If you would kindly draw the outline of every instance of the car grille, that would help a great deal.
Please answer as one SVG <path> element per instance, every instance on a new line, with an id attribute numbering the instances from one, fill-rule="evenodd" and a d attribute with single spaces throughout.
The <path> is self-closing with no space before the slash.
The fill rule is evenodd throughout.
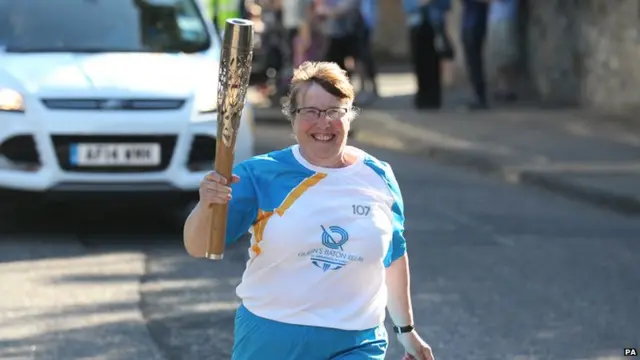
<path id="1" fill-rule="evenodd" d="M 152 172 L 162 171 L 167 168 L 171 161 L 176 143 L 177 137 L 173 135 L 149 136 L 123 136 L 119 135 L 99 136 L 67 136 L 55 135 L 52 139 L 57 159 L 60 166 L 63 170 L 73 172 L 114 173 L 129 173 Z M 76 166 L 70 163 L 70 145 L 76 143 L 156 143 L 160 144 L 161 158 L 160 164 L 155 166 L 110 166 L 90 167 Z"/>
<path id="2" fill-rule="evenodd" d="M 197 135 L 192 141 L 187 164 L 187 168 L 192 171 L 201 171 L 213 168 L 215 159 L 216 145 L 216 138 L 211 136 Z"/>
<path id="3" fill-rule="evenodd" d="M 206 162 L 213 163 L 215 157 L 216 143 L 216 137 L 205 136 L 199 135 L 200 136 L 195 136 L 192 142 L 188 161 L 191 163 L 194 162 Z"/>
<path id="4" fill-rule="evenodd" d="M 42 103 L 48 108 L 54 110 L 91 110 L 120 111 L 125 110 L 129 111 L 136 110 L 144 110 L 148 111 L 161 110 L 180 110 L 184 105 L 186 100 L 180 99 L 41 99 Z"/>
<path id="5" fill-rule="evenodd" d="M 5 157 L 14 162 L 18 163 L 27 164 L 40 165 L 40 158 L 37 150 L 35 141 L 33 137 L 29 135 L 22 135 L 8 138 L 2 143 L 0 143 L 0 155 Z"/>

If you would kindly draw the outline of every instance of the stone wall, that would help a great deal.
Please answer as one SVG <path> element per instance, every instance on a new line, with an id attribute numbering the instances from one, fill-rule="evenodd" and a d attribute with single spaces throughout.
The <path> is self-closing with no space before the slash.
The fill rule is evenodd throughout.
<path id="1" fill-rule="evenodd" d="M 409 49 L 408 42 L 408 35 L 405 23 L 405 18 L 403 13 L 401 0 L 378 0 L 379 11 L 378 16 L 378 25 L 373 37 L 374 48 L 378 56 L 382 58 L 392 59 L 396 61 L 403 60 L 409 61 L 408 54 Z"/>
<path id="2" fill-rule="evenodd" d="M 640 108 L 640 2 L 636 0 L 534 0 L 528 8 L 527 62 L 531 81 L 542 99 L 547 101 L 577 104 L 619 113 L 626 113 Z"/>
<path id="3" fill-rule="evenodd" d="M 533 89 L 542 100 L 552 103 L 580 105 L 618 113 L 627 113 L 640 110 L 640 0 L 521 0 L 521 20 L 522 74 L 526 81 L 525 86 Z M 381 58 L 392 58 L 398 61 L 409 62 L 407 33 L 400 0 L 380 0 L 380 12 L 379 27 L 375 35 L 375 47 Z M 453 73 L 454 85 L 465 84 L 466 72 L 463 65 L 463 53 L 460 47 L 460 1 L 453 0 L 454 8 L 448 17 L 449 32 L 458 52 Z M 492 70 L 491 59 L 487 58 L 486 70 L 491 79 Z"/>

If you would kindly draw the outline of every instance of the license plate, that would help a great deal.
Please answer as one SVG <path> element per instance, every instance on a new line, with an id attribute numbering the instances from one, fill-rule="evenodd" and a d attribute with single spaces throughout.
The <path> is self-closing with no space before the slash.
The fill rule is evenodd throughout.
<path id="1" fill-rule="evenodd" d="M 159 144 L 153 143 L 104 144 L 97 144 L 72 144 L 70 147 L 70 164 L 77 166 L 155 166 L 160 164 L 161 160 L 161 149 Z"/>

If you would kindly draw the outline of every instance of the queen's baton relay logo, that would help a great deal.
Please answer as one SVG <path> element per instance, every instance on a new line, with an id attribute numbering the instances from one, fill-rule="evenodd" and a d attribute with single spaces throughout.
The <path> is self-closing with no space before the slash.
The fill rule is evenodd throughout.
<path id="1" fill-rule="evenodd" d="M 309 257 L 312 264 L 326 272 L 330 270 L 339 270 L 351 262 L 361 262 L 364 260 L 361 256 L 349 253 L 344 248 L 345 244 L 349 241 L 349 235 L 346 230 L 338 226 L 332 226 L 326 227 L 321 225 L 321 242 L 324 247 L 315 249 L 305 252 L 300 252 L 297 256 L 304 257 Z"/>

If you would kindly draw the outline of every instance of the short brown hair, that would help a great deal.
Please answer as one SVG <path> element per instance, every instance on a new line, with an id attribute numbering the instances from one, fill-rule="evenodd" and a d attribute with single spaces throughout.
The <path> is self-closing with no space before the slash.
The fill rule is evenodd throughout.
<path id="1" fill-rule="evenodd" d="M 294 114 L 298 107 L 297 103 L 299 93 L 313 83 L 318 84 L 326 91 L 339 99 L 353 101 L 355 97 L 355 92 L 346 71 L 339 67 L 336 63 L 330 62 L 303 62 L 294 72 L 293 77 L 291 81 L 289 94 L 283 104 L 283 114 L 293 120 Z"/>

